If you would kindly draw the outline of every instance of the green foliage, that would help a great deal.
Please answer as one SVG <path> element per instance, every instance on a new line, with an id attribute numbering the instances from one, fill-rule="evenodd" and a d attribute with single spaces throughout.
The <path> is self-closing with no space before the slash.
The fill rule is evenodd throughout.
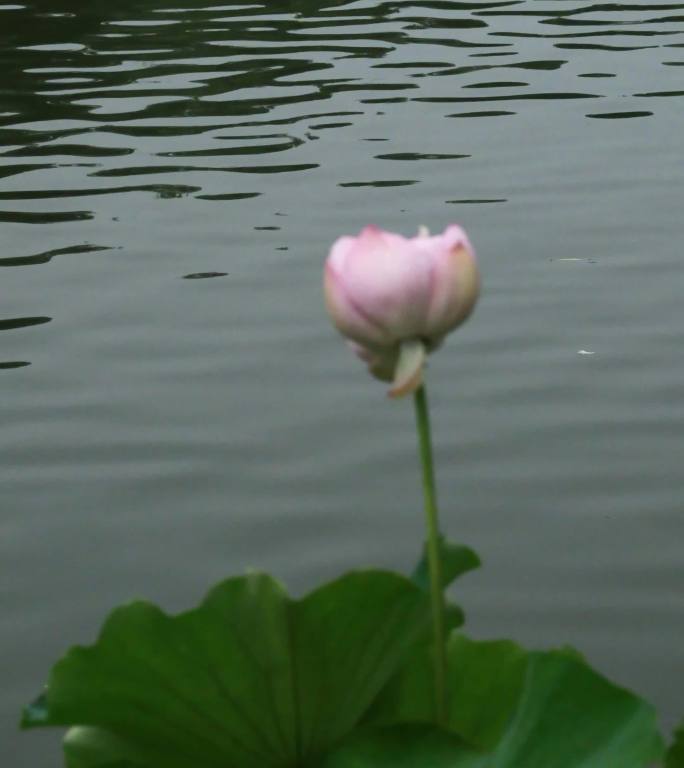
<path id="1" fill-rule="evenodd" d="M 481 563 L 479 556 L 469 547 L 451 542 L 440 536 L 439 542 L 442 570 L 442 586 L 447 587 L 460 576 L 479 567 Z M 425 591 L 429 591 L 429 574 L 427 545 L 425 543 L 421 558 L 411 576 L 412 580 Z"/>
<path id="2" fill-rule="evenodd" d="M 291 600 L 279 584 L 264 574 L 230 579 L 217 586 L 197 609 L 171 617 L 152 604 L 137 602 L 113 611 L 94 646 L 73 648 L 53 669 L 44 698 L 25 711 L 23 726 L 59 725 L 90 726 L 70 732 L 66 745 L 70 768 L 148 766 L 152 768 L 276 768 L 305 764 L 348 734 L 396 668 L 400 659 L 428 623 L 428 597 L 406 578 L 389 572 L 372 571 L 349 574 L 320 588 L 299 601 Z"/>
<path id="3" fill-rule="evenodd" d="M 359 731 L 315 768 L 483 768 L 482 755 L 469 748 L 454 734 L 430 725 L 409 724 L 405 725 Z"/>
<path id="4" fill-rule="evenodd" d="M 665 763 L 665 768 L 684 768 L 684 723 L 674 732 L 674 740 L 667 752 Z"/>
<path id="5" fill-rule="evenodd" d="M 24 710 L 23 727 L 70 726 L 64 745 L 67 768 L 645 768 L 662 757 L 663 749 L 652 708 L 591 670 L 575 651 L 528 652 L 511 641 L 476 642 L 452 631 L 448 642 L 448 730 L 433 725 L 434 694 L 428 592 L 423 559 L 410 579 L 383 571 L 351 572 L 296 601 L 289 597 L 280 584 L 262 573 L 230 579 L 216 586 L 196 609 L 171 617 L 147 602 L 136 602 L 113 611 L 93 646 L 72 648 L 52 670 L 45 694 Z M 441 540 L 445 585 L 480 563 L 473 551 Z M 666 768 L 683 768 L 684 738 L 681 733 L 667 756 Z M 451 605 L 447 620 L 451 629 L 463 623 L 461 610 Z"/>
<path id="6" fill-rule="evenodd" d="M 442 587 L 447 588 L 459 577 L 479 567 L 481 563 L 478 555 L 469 547 L 451 542 L 440 536 L 439 545 L 442 569 Z M 428 545 L 425 543 L 421 557 L 411 576 L 413 582 L 429 595 L 430 591 L 428 557 Z M 463 625 L 465 618 L 461 607 L 453 603 L 447 602 L 445 614 L 445 629 L 449 630 L 457 628 Z M 428 654 L 432 643 L 432 628 L 430 625 L 417 642 L 422 645 Z"/>
<path id="7" fill-rule="evenodd" d="M 634 695 L 612 684 L 593 670 L 573 651 L 527 652 L 511 641 L 475 642 L 455 633 L 450 638 L 448 652 L 449 728 L 473 749 L 452 743 L 451 768 L 626 768 L 643 768 L 662 756 L 662 746 L 653 709 Z M 428 662 L 418 648 L 419 659 L 408 659 L 378 700 L 366 722 L 367 726 L 381 726 L 376 738 L 368 731 L 358 746 L 359 754 L 378 753 L 390 737 L 388 727 L 410 722 L 428 723 L 432 718 L 433 694 Z M 366 765 L 356 754 L 357 745 L 345 746 L 345 761 L 333 762 L 334 768 L 362 768 Z M 416 739 L 440 742 L 440 755 L 449 750 L 435 735 L 426 736 L 427 731 L 419 731 Z M 389 758 L 372 764 L 378 768 L 394 765 Z M 406 768 L 423 765 L 407 762 Z M 442 762 L 434 761 L 434 768 L 441 768 Z M 480 757 L 475 761 L 476 750 L 480 750 Z"/>
<path id="8" fill-rule="evenodd" d="M 94 765 L 100 768 L 146 768 L 146 762 L 145 755 L 132 744 L 124 739 L 119 738 L 110 732 L 98 728 L 77 726 L 70 729 L 64 740 L 64 750 L 67 768 L 89 768 Z"/>

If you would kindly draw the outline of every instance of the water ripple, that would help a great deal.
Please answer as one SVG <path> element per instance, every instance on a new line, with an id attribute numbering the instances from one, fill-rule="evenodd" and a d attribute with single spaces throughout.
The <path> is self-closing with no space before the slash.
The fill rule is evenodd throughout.
<path id="1" fill-rule="evenodd" d="M 58 248 L 27 256 L 9 257 L 0 258 L 0 267 L 21 266 L 44 264 L 49 262 L 56 256 L 98 252 L 100 251 L 111 250 L 111 246 L 102 246 L 87 244 L 83 244 L 73 246 Z"/>
<path id="2" fill-rule="evenodd" d="M 0 222 L 16 223 L 23 224 L 52 224 L 68 222 L 83 221 L 94 218 L 94 214 L 90 211 L 69 211 L 57 212 L 47 211 L 37 212 L 0 210 Z"/>
<path id="3" fill-rule="evenodd" d="M 35 317 L 26 317 L 10 318 L 4 319 L 0 318 L 0 331 L 11 330 L 44 324 L 50 322 L 52 318 L 41 316 L 37 316 Z"/>

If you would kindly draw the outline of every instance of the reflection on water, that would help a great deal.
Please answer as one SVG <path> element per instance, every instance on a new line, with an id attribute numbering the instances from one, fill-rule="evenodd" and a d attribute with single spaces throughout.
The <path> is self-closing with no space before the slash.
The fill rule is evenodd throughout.
<path id="1" fill-rule="evenodd" d="M 683 674 L 681 578 L 681 379 L 681 141 L 684 4 L 494 2 L 301 0 L 222 2 L 55 2 L 0 4 L 0 227 L 2 231 L 0 336 L 6 509 L 0 538 L 11 624 L 1 647 L 11 669 L 0 704 L 7 724 L 44 678 L 47 663 L 67 644 L 91 635 L 106 605 L 139 592 L 179 607 L 195 599 L 212 579 L 253 564 L 272 569 L 300 588 L 349 565 L 378 560 L 402 568 L 413 554 L 417 526 L 410 413 L 387 405 L 337 343 L 320 310 L 319 267 L 329 241 L 372 220 L 404 232 L 461 219 L 479 245 L 487 289 L 479 314 L 433 364 L 440 453 L 448 529 L 481 549 L 489 568 L 463 588 L 475 632 L 510 631 L 532 644 L 572 641 L 607 670 L 659 701 L 669 723 L 684 707 L 669 687 L 674 668 Z M 55 764 L 47 742 L 20 740 L 9 724 L 6 737 L 22 766 Z"/>

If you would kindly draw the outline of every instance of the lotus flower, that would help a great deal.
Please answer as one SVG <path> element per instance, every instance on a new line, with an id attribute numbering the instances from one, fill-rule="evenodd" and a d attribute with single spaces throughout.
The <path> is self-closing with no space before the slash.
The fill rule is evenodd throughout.
<path id="1" fill-rule="evenodd" d="M 423 226 L 416 237 L 406 238 L 371 225 L 366 227 L 356 236 L 343 236 L 333 244 L 325 266 L 325 299 L 332 321 L 377 379 L 393 382 L 388 393 L 394 398 L 411 393 L 421 386 L 426 355 L 438 347 L 448 333 L 456 328 L 471 314 L 478 297 L 480 279 L 474 252 L 464 231 L 457 225 L 449 225 L 442 235 L 431 236 Z"/>

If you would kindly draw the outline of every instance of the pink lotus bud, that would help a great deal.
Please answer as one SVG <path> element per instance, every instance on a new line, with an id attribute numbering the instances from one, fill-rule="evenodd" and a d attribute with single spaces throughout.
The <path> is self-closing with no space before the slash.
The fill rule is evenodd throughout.
<path id="1" fill-rule="evenodd" d="M 449 225 L 442 235 L 432 236 L 422 226 L 418 235 L 410 238 L 384 231 L 370 224 L 355 237 L 343 236 L 333 244 L 325 266 L 325 297 L 328 310 L 334 323 L 375 377 L 385 381 L 394 381 L 389 394 L 396 397 L 411 393 L 421 385 L 425 355 L 440 345 L 445 335 L 462 323 L 471 313 L 479 294 L 479 274 L 473 250 L 464 231 L 457 225 Z"/>

